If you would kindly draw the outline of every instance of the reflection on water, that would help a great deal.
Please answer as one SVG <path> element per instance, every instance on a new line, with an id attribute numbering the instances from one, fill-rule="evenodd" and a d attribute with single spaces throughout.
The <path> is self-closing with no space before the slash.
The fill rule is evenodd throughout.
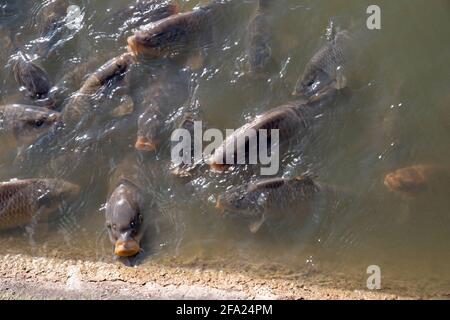
<path id="1" fill-rule="evenodd" d="M 218 195 L 229 187 L 256 179 L 249 171 L 241 170 L 219 175 L 201 167 L 191 180 L 180 179 L 170 175 L 170 144 L 166 140 L 155 155 L 134 151 L 140 105 L 161 67 L 161 60 L 140 65 L 128 73 L 135 110 L 124 114 L 110 112 L 120 105 L 124 93 L 114 87 L 92 105 L 95 116 L 88 127 L 77 131 L 67 139 L 59 139 L 43 145 L 24 162 L 17 161 L 14 144 L 6 142 L 1 154 L 0 179 L 40 177 L 58 177 L 80 184 L 82 191 L 79 200 L 67 207 L 46 227 L 39 228 L 31 235 L 27 231 L 15 230 L 1 234 L 4 251 L 38 254 L 59 254 L 65 257 L 112 260 L 112 248 L 104 229 L 104 212 L 113 170 L 126 154 L 136 154 L 138 164 L 145 173 L 140 179 L 146 194 L 158 207 L 147 214 L 148 227 L 143 242 L 143 261 L 174 259 L 178 264 L 202 263 L 281 276 L 311 271 L 320 272 L 331 279 L 343 273 L 358 286 L 364 286 L 367 265 L 380 265 L 385 281 L 403 279 L 408 286 L 420 283 L 421 288 L 434 292 L 450 280 L 448 271 L 450 231 L 449 199 L 444 192 L 427 193 L 419 197 L 408 197 L 389 192 L 382 183 L 386 174 L 397 169 L 415 164 L 447 164 L 450 154 L 447 138 L 450 127 L 447 62 L 450 55 L 448 5 L 447 1 L 382 1 L 382 31 L 365 30 L 367 1 L 322 1 L 279 0 L 269 13 L 273 35 L 273 63 L 266 78 L 248 77 L 246 62 L 246 27 L 255 10 L 256 1 L 238 1 L 231 14 L 220 20 L 222 33 L 216 35 L 201 68 L 178 67 L 185 75 L 189 96 L 185 102 L 166 111 L 164 122 L 167 137 L 186 112 L 193 112 L 209 126 L 219 128 L 237 128 L 258 114 L 289 100 L 296 81 L 310 58 L 323 43 L 330 25 L 346 27 L 355 32 L 360 55 L 348 83 L 349 90 L 317 122 L 305 139 L 282 158 L 283 177 L 294 177 L 306 172 L 314 174 L 318 181 L 343 189 L 341 197 L 316 207 L 301 224 L 286 222 L 268 225 L 255 235 L 250 233 L 247 224 L 235 219 L 222 219 L 214 207 Z M 30 102 L 17 86 L 11 74 L 11 57 L 20 49 L 41 64 L 59 88 L 59 106 L 76 91 L 87 74 L 126 50 L 126 36 L 131 35 L 134 19 L 117 13 L 134 1 L 68 1 L 81 7 L 82 20 L 65 29 L 63 21 L 53 29 L 43 31 L 42 13 L 51 1 L 7 1 L 0 1 L 0 103 Z M 180 1 L 182 11 L 192 8 L 198 1 Z M 448 190 L 445 184 L 439 185 L 434 190 Z M 394 290 L 403 286 L 385 285 Z"/>

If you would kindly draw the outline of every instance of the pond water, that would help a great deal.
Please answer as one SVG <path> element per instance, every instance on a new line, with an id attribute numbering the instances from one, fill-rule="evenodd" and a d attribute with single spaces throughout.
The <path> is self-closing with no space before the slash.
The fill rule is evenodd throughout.
<path id="1" fill-rule="evenodd" d="M 346 195 L 312 211 L 301 224 L 282 223 L 267 226 L 255 235 L 250 232 L 246 223 L 233 219 L 223 219 L 214 207 L 217 196 L 232 185 L 238 185 L 257 177 L 241 170 L 220 174 L 204 170 L 190 180 L 176 178 L 170 174 L 170 142 L 165 142 L 155 155 L 134 150 L 137 130 L 137 113 L 117 118 L 108 115 L 117 103 L 117 97 L 107 96 L 97 107 L 105 112 L 92 127 L 78 131 L 61 155 L 61 145 L 45 147 L 23 166 L 15 160 L 15 147 L 5 140 L 0 167 L 0 177 L 4 181 L 14 178 L 58 177 L 78 184 L 83 188 L 78 200 L 65 207 L 50 224 L 31 233 L 21 229 L 0 233 L 3 244 L 1 252 L 16 253 L 25 252 L 38 255 L 56 252 L 67 258 L 113 261 L 112 247 L 105 233 L 105 204 L 111 188 L 112 171 L 125 155 L 135 155 L 143 173 L 141 177 L 146 196 L 157 204 L 158 211 L 145 213 L 153 217 L 143 241 L 144 254 L 139 259 L 139 265 L 157 261 L 191 265 L 202 264 L 280 277 L 319 274 L 331 281 L 341 276 L 349 280 L 349 286 L 364 289 L 367 266 L 377 265 L 381 267 L 384 288 L 400 292 L 406 288 L 424 293 L 444 292 L 449 281 L 450 201 L 445 191 L 418 197 L 407 197 L 390 192 L 383 183 L 386 174 L 400 168 L 418 164 L 449 164 L 450 103 L 448 61 L 450 54 L 450 4 L 445 0 L 424 1 L 418 0 L 376 1 L 382 11 L 382 30 L 368 31 L 366 25 L 368 1 L 277 0 L 270 13 L 274 37 L 273 46 L 274 65 L 265 79 L 248 78 L 245 71 L 247 28 L 258 1 L 236 1 L 230 14 L 217 21 L 222 32 L 214 38 L 211 50 L 200 68 L 192 69 L 180 65 L 179 69 L 188 79 L 189 97 L 185 103 L 172 110 L 166 124 L 168 129 L 188 110 L 195 111 L 207 126 L 222 129 L 239 127 L 257 115 L 290 100 L 295 83 L 312 55 L 325 43 L 327 30 L 332 26 L 348 29 L 354 34 L 359 53 L 353 64 L 347 92 L 330 107 L 303 141 L 283 157 L 279 176 L 294 177 L 309 171 L 318 181 L 344 189 Z M 116 12 L 131 5 L 134 1 L 73 1 L 66 3 L 81 8 L 81 19 L 63 33 L 60 39 L 46 55 L 37 59 L 54 83 L 83 63 L 92 63 L 91 72 L 108 60 L 126 51 L 126 38 L 131 32 L 122 35 L 116 30 L 123 24 Z M 15 46 L 32 56 L 35 41 L 39 38 L 39 15 L 49 1 L 1 1 L 0 29 L 11 33 Z M 0 85 L 1 104 L 18 102 L 23 96 L 11 73 L 10 59 L 16 51 L 1 48 Z M 136 101 L 148 88 L 159 62 L 151 61 L 139 66 L 138 72 L 133 73 L 133 97 Z M 182 12 L 192 9 L 199 1 L 179 1 Z M 73 87 L 65 92 L 67 98 L 80 87 Z M 434 187 L 444 190 L 449 186 L 443 183 Z"/>

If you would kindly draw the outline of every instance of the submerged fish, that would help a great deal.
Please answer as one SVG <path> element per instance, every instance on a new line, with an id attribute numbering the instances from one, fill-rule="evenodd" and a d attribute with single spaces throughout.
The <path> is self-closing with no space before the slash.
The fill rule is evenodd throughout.
<path id="1" fill-rule="evenodd" d="M 411 195 L 416 195 L 426 191 L 433 192 L 438 192 L 444 186 L 450 186 L 450 167 L 446 166 L 432 165 L 416 165 L 414 166 L 399 169 L 394 172 L 387 174 L 384 180 L 385 186 L 391 191 L 393 191 Z"/>
<path id="2" fill-rule="evenodd" d="M 266 221 L 267 219 L 280 218 L 294 210 L 300 214 L 308 214 L 311 208 L 309 206 L 316 195 L 322 191 L 322 187 L 313 181 L 310 177 L 301 177 L 291 179 L 275 178 L 267 179 L 237 187 L 232 188 L 221 195 L 218 199 L 216 208 L 228 213 L 237 214 L 243 217 L 253 220 L 250 226 L 251 233 L 256 233 Z"/>
<path id="3" fill-rule="evenodd" d="M 129 257 L 134 256 L 141 251 L 140 244 L 144 231 L 144 197 L 141 188 L 136 182 L 137 176 L 140 170 L 136 169 L 133 173 L 129 174 L 133 169 L 133 164 L 127 160 L 120 164 L 116 170 L 116 179 L 112 179 L 113 190 L 110 195 L 107 202 L 105 216 L 107 229 L 110 240 L 115 247 L 114 252 L 117 256 L 124 257 Z"/>
<path id="4" fill-rule="evenodd" d="M 151 58 L 158 58 L 176 55 L 182 53 L 187 53 L 191 50 L 200 48 L 212 30 L 217 14 L 222 8 L 220 3 L 213 2 L 213 3 L 188 12 L 176 14 L 143 27 L 132 36 L 128 38 L 128 46 L 130 51 L 137 55 L 142 55 Z"/>
<path id="5" fill-rule="evenodd" d="M 54 179 L 30 179 L 28 180 L 12 180 L 9 182 L 0 183 L 0 230 L 16 228 L 43 221 L 60 206 L 63 201 L 70 201 L 75 199 L 78 195 L 80 191 L 79 186 L 70 183 L 62 180 Z"/>
<path id="6" fill-rule="evenodd" d="M 339 90 L 347 86 L 346 74 L 349 59 L 351 42 L 352 40 L 350 34 L 346 31 L 338 31 L 332 40 L 327 43 L 315 54 L 306 66 L 304 73 L 297 83 L 293 94 L 297 96 L 301 96 L 306 98 L 310 98 L 328 87 L 333 87 Z"/>
<path id="7" fill-rule="evenodd" d="M 92 109 L 94 95 L 101 95 L 103 90 L 123 80 L 127 72 L 135 62 L 134 56 L 128 52 L 110 60 L 89 76 L 84 82 L 81 87 L 67 103 L 62 112 L 62 120 L 64 124 L 70 127 L 77 125 L 83 117 L 91 113 Z"/>
<path id="8" fill-rule="evenodd" d="M 10 55 L 14 49 L 14 45 L 12 41 L 10 31 L 6 28 L 2 26 L 0 26 L 0 62 L 2 66 L 4 66 L 8 60 L 10 56 Z"/>
<path id="9" fill-rule="evenodd" d="M 266 71 L 272 59 L 272 26 L 270 21 L 268 12 L 269 6 L 269 1 L 260 0 L 258 10 L 248 26 L 248 47 L 247 52 L 249 59 L 249 71 L 253 74 L 259 74 Z"/>
<path id="10" fill-rule="evenodd" d="M 216 150 L 208 161 L 212 169 L 219 171 L 225 171 L 232 165 L 238 164 L 239 156 L 245 155 L 245 163 L 249 163 L 249 153 L 252 152 L 259 154 L 260 139 L 259 130 L 267 130 L 268 144 L 269 148 L 272 137 L 271 130 L 278 130 L 279 136 L 279 146 L 284 146 L 295 137 L 302 137 L 307 134 L 308 130 L 316 116 L 323 112 L 323 108 L 327 106 L 334 98 L 336 94 L 336 90 L 330 89 L 323 95 L 306 103 L 303 100 L 283 105 L 264 113 L 235 131 L 234 133 L 227 137 L 222 145 Z M 251 146 L 249 142 L 249 137 L 253 134 L 257 134 L 257 141 L 256 150 L 250 150 Z"/>
<path id="11" fill-rule="evenodd" d="M 17 145 L 22 146 L 26 146 L 31 144 L 40 136 L 46 132 L 60 119 L 60 115 L 58 112 L 39 107 L 16 104 L 12 104 L 8 105 L 0 105 L 0 135 L 11 136 L 16 140 Z"/>
<path id="12" fill-rule="evenodd" d="M 47 56 L 52 47 L 62 38 L 63 30 L 65 26 L 65 20 L 67 9 L 69 5 L 67 0 L 51 0 L 46 2 L 38 17 L 37 25 L 41 38 L 36 43 L 35 49 L 37 54 L 42 57 Z"/>
<path id="13" fill-rule="evenodd" d="M 173 65 L 169 65 L 165 68 L 161 69 L 156 76 L 156 82 L 152 84 L 146 93 L 142 104 L 146 110 L 139 116 L 138 123 L 137 142 L 136 140 L 135 149 L 143 151 L 155 151 L 162 142 L 164 131 L 164 124 L 169 113 L 177 108 L 181 107 L 185 103 L 188 98 L 189 92 L 189 79 L 185 73 L 175 69 Z"/>
<path id="14" fill-rule="evenodd" d="M 52 97 L 49 96 L 52 85 L 51 81 L 46 71 L 36 64 L 28 59 L 26 56 L 21 53 L 19 53 L 17 60 L 14 64 L 13 69 L 14 76 L 18 84 L 26 89 L 29 94 L 33 99 L 40 100 L 50 99 Z"/>

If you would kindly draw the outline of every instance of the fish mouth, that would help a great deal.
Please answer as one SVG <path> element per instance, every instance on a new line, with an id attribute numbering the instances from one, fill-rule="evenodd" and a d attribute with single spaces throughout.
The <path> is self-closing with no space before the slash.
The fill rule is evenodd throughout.
<path id="1" fill-rule="evenodd" d="M 136 38 L 135 36 L 131 36 L 127 38 L 128 47 L 128 51 L 134 54 L 134 55 L 138 55 L 139 53 L 138 47 L 137 43 Z"/>
<path id="2" fill-rule="evenodd" d="M 140 252 L 140 246 L 138 242 L 136 240 L 132 239 L 132 240 L 123 241 L 119 242 L 116 242 L 115 247 L 114 254 L 120 257 L 132 257 L 136 255 Z"/>
<path id="3" fill-rule="evenodd" d="M 220 210 L 220 213 L 223 214 L 225 213 L 226 209 L 220 199 L 218 199 L 215 207 L 216 209 Z"/>
<path id="4" fill-rule="evenodd" d="M 220 164 L 215 162 L 211 162 L 210 165 L 211 169 L 214 171 L 220 172 L 224 172 L 228 170 L 230 167 L 230 165 L 226 164 Z"/>
<path id="5" fill-rule="evenodd" d="M 139 150 L 140 151 L 154 152 L 157 148 L 157 144 L 156 142 L 144 137 L 138 137 L 138 138 L 135 144 L 135 149 Z"/>
<path id="6" fill-rule="evenodd" d="M 160 54 L 159 54 L 157 49 L 153 49 L 149 47 L 146 46 L 140 42 L 138 37 L 137 35 L 133 35 L 133 36 L 128 37 L 127 42 L 128 46 L 127 50 L 131 53 L 136 57 L 141 55 L 146 57 L 147 58 L 156 58 L 160 57 Z"/>

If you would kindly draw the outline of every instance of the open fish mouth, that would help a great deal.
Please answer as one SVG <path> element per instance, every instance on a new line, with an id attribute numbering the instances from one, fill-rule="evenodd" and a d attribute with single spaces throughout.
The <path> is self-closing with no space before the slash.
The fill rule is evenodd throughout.
<path id="1" fill-rule="evenodd" d="M 158 145 L 155 141 L 150 141 L 152 140 L 142 137 L 138 137 L 138 138 L 135 144 L 135 149 L 142 151 L 152 152 L 156 150 Z"/>
<path id="2" fill-rule="evenodd" d="M 213 171 L 220 172 L 224 172 L 228 170 L 231 166 L 227 164 L 221 164 L 214 162 L 212 162 L 211 161 L 210 166 Z"/>
<path id="3" fill-rule="evenodd" d="M 129 241 L 121 242 L 117 242 L 115 245 L 114 254 L 120 257 L 131 257 L 135 256 L 141 251 L 139 243 L 135 240 L 127 240 Z"/>
<path id="4" fill-rule="evenodd" d="M 139 53 L 139 47 L 137 43 L 136 38 L 135 36 L 131 36 L 127 39 L 128 47 L 128 51 L 134 54 L 134 55 L 138 55 Z"/>

